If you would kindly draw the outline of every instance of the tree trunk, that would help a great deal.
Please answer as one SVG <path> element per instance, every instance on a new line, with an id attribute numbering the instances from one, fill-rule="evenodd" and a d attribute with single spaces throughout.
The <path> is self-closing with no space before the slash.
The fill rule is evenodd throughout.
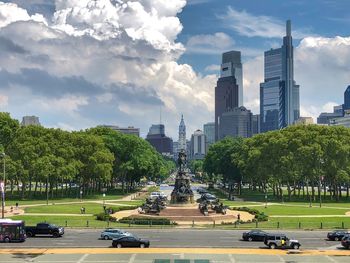
<path id="1" fill-rule="evenodd" d="M 37 192 L 38 184 L 37 179 L 35 183 L 34 196 L 36 196 Z"/>

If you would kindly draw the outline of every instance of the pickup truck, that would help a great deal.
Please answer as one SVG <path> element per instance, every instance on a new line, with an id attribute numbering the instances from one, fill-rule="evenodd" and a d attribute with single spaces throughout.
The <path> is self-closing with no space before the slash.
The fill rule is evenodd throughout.
<path id="1" fill-rule="evenodd" d="M 35 226 L 29 226 L 25 227 L 25 230 L 27 237 L 33 237 L 36 235 L 50 235 L 54 237 L 59 237 L 63 235 L 64 233 L 64 228 L 52 224 L 46 223 L 39 223 Z"/>

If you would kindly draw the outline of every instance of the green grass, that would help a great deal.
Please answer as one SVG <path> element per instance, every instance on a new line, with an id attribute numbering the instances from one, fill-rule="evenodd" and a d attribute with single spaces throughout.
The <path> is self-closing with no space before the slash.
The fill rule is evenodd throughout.
<path id="1" fill-rule="evenodd" d="M 61 226 L 65 227 L 84 228 L 105 228 L 107 227 L 126 228 L 130 227 L 135 228 L 150 228 L 151 226 L 144 225 L 133 225 L 117 223 L 112 222 L 108 222 L 100 221 L 96 220 L 94 216 L 82 217 L 66 216 L 68 217 L 60 216 L 33 216 L 24 215 L 20 216 L 14 216 L 10 218 L 17 220 L 24 220 L 26 225 L 27 226 L 31 226 L 35 225 L 40 222 L 47 222 Z M 157 228 L 170 228 L 174 226 L 171 225 L 166 225 L 162 226 L 157 226 Z M 156 228 L 155 226 L 152 226 L 151 227 Z"/>
<path id="2" fill-rule="evenodd" d="M 89 203 L 81 203 L 77 204 L 71 204 L 59 205 L 39 206 L 29 207 L 25 208 L 25 212 L 28 213 L 33 213 L 54 214 L 80 214 L 80 210 L 82 206 L 86 208 L 86 214 L 95 214 L 103 212 L 103 205 L 101 204 Z M 110 204 L 105 204 L 107 208 L 110 207 L 116 207 L 121 206 L 117 204 L 134 205 L 140 205 L 141 202 L 130 202 L 132 201 L 124 202 L 121 201 L 117 203 L 112 205 Z"/>

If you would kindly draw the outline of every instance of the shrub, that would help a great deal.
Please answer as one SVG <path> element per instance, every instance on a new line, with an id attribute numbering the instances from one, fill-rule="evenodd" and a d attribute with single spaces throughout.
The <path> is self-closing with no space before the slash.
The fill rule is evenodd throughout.
<path id="1" fill-rule="evenodd" d="M 149 224 L 156 225 L 173 225 L 177 223 L 173 222 L 166 218 L 160 218 L 142 217 L 136 217 L 134 218 L 126 217 L 121 219 L 117 222 L 129 224 L 146 225 L 151 225 Z"/>
<path id="2" fill-rule="evenodd" d="M 255 219 L 254 217 L 253 222 L 257 221 L 259 222 L 264 221 L 268 221 L 268 216 L 263 213 L 265 212 L 260 212 L 259 210 L 246 207 L 233 207 L 232 210 L 243 211 L 247 212 L 255 216 Z"/>
<path id="3" fill-rule="evenodd" d="M 103 212 L 95 215 L 97 220 L 102 221 L 106 221 L 115 222 L 117 221 L 116 218 L 113 217 L 108 214 L 107 214 Z"/>

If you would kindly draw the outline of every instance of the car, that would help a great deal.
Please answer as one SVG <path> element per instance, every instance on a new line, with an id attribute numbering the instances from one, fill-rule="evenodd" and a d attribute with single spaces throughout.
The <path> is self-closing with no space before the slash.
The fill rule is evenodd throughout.
<path id="1" fill-rule="evenodd" d="M 290 239 L 285 235 L 283 234 L 267 234 L 264 239 L 264 244 L 270 248 L 270 249 L 281 248 L 285 249 L 283 248 L 299 249 L 299 248 L 301 245 L 298 240 Z M 283 245 L 282 241 L 283 239 L 285 243 Z"/>
<path id="2" fill-rule="evenodd" d="M 27 237 L 33 237 L 36 235 L 50 235 L 53 237 L 61 237 L 64 233 L 64 228 L 53 224 L 47 223 L 39 223 L 35 226 L 29 226 L 25 227 L 25 230 Z"/>
<path id="3" fill-rule="evenodd" d="M 341 244 L 344 248 L 349 249 L 350 247 L 350 235 L 346 235 L 342 238 L 341 243 Z"/>
<path id="4" fill-rule="evenodd" d="M 328 240 L 337 241 L 342 240 L 342 238 L 346 235 L 350 234 L 350 233 L 345 231 L 339 230 L 338 230 L 331 232 L 327 233 L 327 236 Z"/>
<path id="5" fill-rule="evenodd" d="M 150 197 L 151 199 L 155 199 L 159 197 L 160 196 L 160 192 L 151 192 Z"/>
<path id="6" fill-rule="evenodd" d="M 113 239 L 112 244 L 112 246 L 117 248 L 128 247 L 136 247 L 147 248 L 151 245 L 150 244 L 149 240 L 141 239 L 135 236 L 125 236 L 115 239 Z"/>
<path id="7" fill-rule="evenodd" d="M 242 235 L 242 239 L 245 241 L 264 241 L 265 237 L 268 233 L 264 231 L 260 230 L 252 230 L 248 232 L 244 232 Z"/>
<path id="8" fill-rule="evenodd" d="M 131 236 L 132 234 L 128 232 L 118 229 L 108 228 L 101 232 L 101 236 L 100 234 L 101 239 L 109 240 L 111 239 L 118 238 L 124 236 Z"/>
<path id="9" fill-rule="evenodd" d="M 201 202 L 205 201 L 210 203 L 215 202 L 218 200 L 216 196 L 209 193 L 204 193 L 206 194 L 202 194 L 201 197 L 200 199 L 199 197 L 199 200 L 196 201 Z"/>

